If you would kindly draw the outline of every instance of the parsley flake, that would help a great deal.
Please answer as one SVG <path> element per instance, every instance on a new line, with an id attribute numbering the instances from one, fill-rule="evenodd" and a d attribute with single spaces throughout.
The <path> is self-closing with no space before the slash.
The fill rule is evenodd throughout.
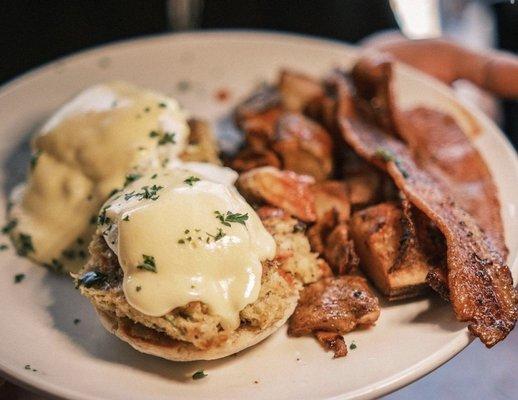
<path id="1" fill-rule="evenodd" d="M 39 158 L 41 154 L 41 151 L 39 150 L 31 155 L 30 164 L 30 169 L 32 172 L 36 166 Z"/>
<path id="2" fill-rule="evenodd" d="M 17 225 L 18 221 L 15 219 L 12 220 L 7 223 L 7 224 L 2 227 L 2 233 L 5 234 L 10 233 Z"/>
<path id="3" fill-rule="evenodd" d="M 192 379 L 195 380 L 197 380 L 205 378 L 205 377 L 209 375 L 205 373 L 204 370 L 198 370 L 192 375 Z"/>
<path id="4" fill-rule="evenodd" d="M 207 232 L 207 234 L 208 236 L 213 238 L 215 242 L 221 239 L 227 235 L 223 232 L 222 228 L 218 228 L 218 231 L 216 235 L 213 235 Z M 209 241 L 210 240 L 207 240 L 207 244 Z M 208 237 L 207 239 L 209 239 Z"/>
<path id="5" fill-rule="evenodd" d="M 150 187 L 148 186 L 144 186 L 141 188 L 142 192 L 138 192 L 132 191 L 131 193 L 127 193 L 125 196 L 125 200 L 127 201 L 134 197 L 136 197 L 139 201 L 145 199 L 149 199 L 153 201 L 157 200 L 159 197 L 157 193 L 162 189 L 163 189 L 163 186 L 158 186 L 154 184 Z"/>
<path id="6" fill-rule="evenodd" d="M 147 255 L 143 254 L 143 262 L 136 267 L 139 269 L 143 269 L 152 272 L 156 273 L 157 271 L 154 257 L 152 256 Z"/>
<path id="7" fill-rule="evenodd" d="M 19 273 L 14 276 L 14 283 L 17 284 L 21 282 L 25 279 L 26 275 L 23 273 Z"/>
<path id="8" fill-rule="evenodd" d="M 35 251 L 32 241 L 32 237 L 28 234 L 20 233 L 15 241 L 15 246 L 17 250 L 17 253 L 21 256 L 26 256 L 30 253 Z"/>
<path id="9" fill-rule="evenodd" d="M 4 251 L 8 249 L 8 245 L 6 244 L 0 244 L 0 251 Z"/>
<path id="10" fill-rule="evenodd" d="M 164 145 L 168 143 L 176 144 L 175 137 L 175 133 L 169 133 L 167 132 L 159 139 L 158 144 L 159 145 Z"/>
<path id="11" fill-rule="evenodd" d="M 184 180 L 185 181 L 183 182 L 192 187 L 196 182 L 200 181 L 200 178 L 194 176 L 190 176 L 190 177 Z"/>
<path id="12" fill-rule="evenodd" d="M 137 180 L 143 176 L 139 174 L 128 174 L 127 176 L 126 174 L 125 180 L 124 187 L 128 186 L 131 183 Z"/>
<path id="13" fill-rule="evenodd" d="M 226 214 L 223 214 L 218 211 L 214 211 L 215 215 L 217 219 L 219 219 L 222 224 L 229 227 L 231 226 L 231 223 L 239 223 L 243 225 L 245 225 L 245 221 L 248 220 L 248 216 L 247 212 L 246 214 L 233 213 L 229 211 L 228 210 Z"/>
<path id="14" fill-rule="evenodd" d="M 73 321 L 74 325 L 78 325 L 81 321 L 81 319 L 77 318 L 76 317 Z"/>
<path id="15" fill-rule="evenodd" d="M 350 347 L 349 345 L 350 350 L 354 350 L 358 347 L 357 346 L 354 341 L 350 344 Z"/>

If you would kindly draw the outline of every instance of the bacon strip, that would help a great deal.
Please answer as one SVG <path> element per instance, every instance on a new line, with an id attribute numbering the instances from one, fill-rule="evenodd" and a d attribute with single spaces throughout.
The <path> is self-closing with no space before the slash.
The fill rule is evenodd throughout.
<path id="1" fill-rule="evenodd" d="M 410 150 L 414 160 L 420 168 L 426 171 L 434 177 L 444 192 L 448 193 L 469 213 L 473 216 L 479 225 L 493 241 L 495 246 L 505 258 L 509 252 L 506 247 L 498 197 L 498 192 L 488 168 L 480 154 L 472 144 L 470 140 L 451 116 L 439 111 L 422 107 L 418 107 L 405 111 L 398 109 L 395 99 L 393 80 L 393 61 L 385 55 L 362 58 L 353 69 L 352 74 L 358 96 L 357 103 L 362 113 L 388 133 L 402 139 Z"/>
<path id="2" fill-rule="evenodd" d="M 410 150 L 399 140 L 383 132 L 375 126 L 360 119 L 352 113 L 347 114 L 338 114 L 338 122 L 345 140 L 359 155 L 386 171 L 394 181 L 397 187 L 405 194 L 409 201 L 433 221 L 445 237 L 447 249 L 448 283 L 452 305 L 458 320 L 469 322 L 469 330 L 489 348 L 504 339 L 514 327 L 518 316 L 518 295 L 513 286 L 512 276 L 501 255 L 487 236 L 479 227 L 473 218 L 460 207 L 440 186 L 430 174 L 420 169 L 413 160 Z M 350 98 L 343 98 L 343 101 L 350 102 Z"/>

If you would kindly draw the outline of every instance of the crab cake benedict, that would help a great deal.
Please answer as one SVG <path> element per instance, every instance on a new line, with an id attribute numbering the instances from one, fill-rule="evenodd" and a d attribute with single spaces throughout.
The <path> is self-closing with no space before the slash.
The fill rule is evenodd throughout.
<path id="1" fill-rule="evenodd" d="M 100 207 L 114 189 L 122 186 L 129 171 L 135 168 L 144 168 L 160 166 L 180 157 L 189 148 L 189 158 L 193 158 L 186 116 L 175 100 L 161 94 L 140 88 L 124 82 L 111 82 L 96 85 L 86 89 L 60 108 L 42 127 L 32 141 L 33 155 L 27 184 L 16 190 L 12 198 L 13 206 L 8 215 L 11 238 L 19 253 L 56 270 L 77 271 L 86 262 L 87 246 L 95 229 L 95 218 Z"/>
<path id="2" fill-rule="evenodd" d="M 277 244 L 250 205 L 242 198 L 232 184 L 238 175 L 230 169 L 202 163 L 186 163 L 175 168 L 155 170 L 137 177 L 110 198 L 101 208 L 98 228 L 90 245 L 90 258 L 83 270 L 75 277 L 82 294 L 90 299 L 106 328 L 139 351 L 172 360 L 183 361 L 220 358 L 235 353 L 264 339 L 282 325 L 294 311 L 298 297 L 297 285 L 292 278 L 281 270 L 276 260 Z"/>

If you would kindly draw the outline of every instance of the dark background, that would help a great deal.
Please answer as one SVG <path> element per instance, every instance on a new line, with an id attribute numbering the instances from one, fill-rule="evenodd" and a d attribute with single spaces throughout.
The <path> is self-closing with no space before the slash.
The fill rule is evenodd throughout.
<path id="1" fill-rule="evenodd" d="M 149 34 L 155 34 L 171 30 L 166 13 L 166 0 L 47 1 L 5 0 L 0 5 L 0 79 L 1 83 L 33 67 L 84 48 L 108 42 Z M 386 0 L 325 0 L 321 1 L 263 0 L 206 0 L 200 22 L 200 29 L 242 28 L 280 30 L 329 37 L 354 43 L 377 31 L 396 28 L 396 23 Z M 496 17 L 498 34 L 497 47 L 518 53 L 518 7 L 505 0 L 492 5 Z M 518 106 L 516 102 L 505 102 L 503 128 L 516 146 L 518 145 Z"/>

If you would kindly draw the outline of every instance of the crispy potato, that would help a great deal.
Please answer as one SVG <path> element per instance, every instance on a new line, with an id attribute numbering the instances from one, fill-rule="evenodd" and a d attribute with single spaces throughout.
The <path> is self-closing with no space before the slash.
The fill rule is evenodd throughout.
<path id="1" fill-rule="evenodd" d="M 338 181 L 332 181 L 330 180 L 317 183 L 310 188 L 314 195 L 317 219 L 322 219 L 327 212 L 333 209 L 335 209 L 338 213 L 340 221 L 347 221 L 350 216 L 349 188 L 344 182 Z"/>
<path id="2" fill-rule="evenodd" d="M 416 244 L 414 235 L 406 230 L 403 213 L 400 207 L 394 203 L 382 203 L 354 213 L 350 222 L 350 232 L 355 244 L 355 248 L 359 255 L 361 267 L 379 290 L 391 300 L 413 297 L 423 293 L 427 287 L 426 278 L 431 266 L 429 264 L 426 256 Z"/>
<path id="3" fill-rule="evenodd" d="M 272 167 L 262 167 L 251 170 L 240 175 L 237 184 L 238 189 L 245 198 L 252 203 L 269 205 L 280 208 L 292 215 L 306 222 L 312 222 L 316 220 L 315 201 L 314 196 L 309 187 L 315 182 L 312 177 L 297 174 L 290 171 L 281 171 Z"/>
<path id="4" fill-rule="evenodd" d="M 287 70 L 283 70 L 281 73 L 279 83 L 279 89 L 281 97 L 281 103 L 286 110 L 299 112 L 303 111 L 308 103 L 313 100 L 324 96 L 324 89 L 319 81 L 306 75 L 296 72 Z"/>
<path id="5" fill-rule="evenodd" d="M 286 113 L 279 118 L 275 137 L 272 143 L 271 147 L 278 155 L 282 162 L 283 168 L 301 174 L 313 176 L 317 181 L 321 181 L 327 178 L 331 173 L 333 169 L 332 148 L 332 141 L 330 136 L 324 128 L 315 122 L 300 114 Z"/>

